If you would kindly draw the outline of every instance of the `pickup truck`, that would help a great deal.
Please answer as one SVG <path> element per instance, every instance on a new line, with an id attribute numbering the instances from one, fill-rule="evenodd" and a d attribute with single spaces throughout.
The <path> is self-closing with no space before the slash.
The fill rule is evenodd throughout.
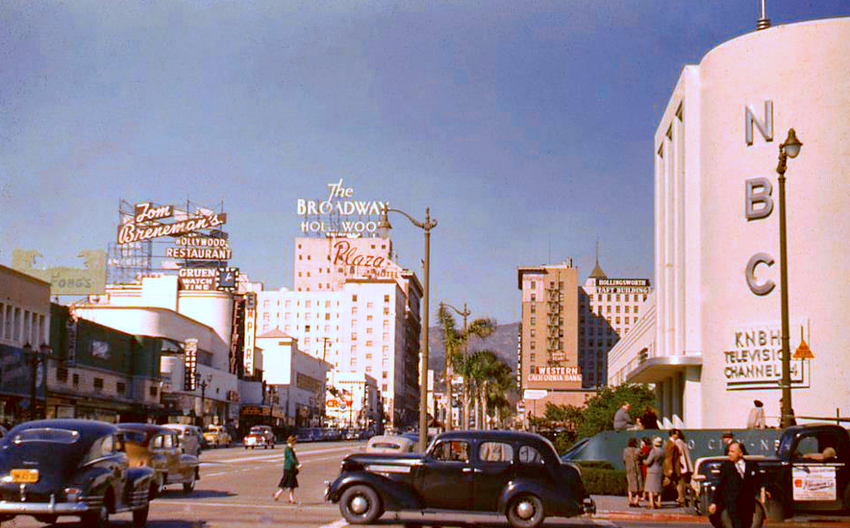
<path id="1" fill-rule="evenodd" d="M 781 521 L 801 513 L 850 513 L 850 434 L 842 426 L 826 424 L 812 424 L 784 429 L 775 455 L 745 457 L 757 462 L 761 476 L 761 487 L 758 498 L 757 517 L 771 521 Z M 697 460 L 692 484 L 697 497 L 695 504 L 697 513 L 705 515 L 720 473 L 719 466 L 725 457 L 709 457 Z M 755 528 L 759 519 L 753 519 Z"/>

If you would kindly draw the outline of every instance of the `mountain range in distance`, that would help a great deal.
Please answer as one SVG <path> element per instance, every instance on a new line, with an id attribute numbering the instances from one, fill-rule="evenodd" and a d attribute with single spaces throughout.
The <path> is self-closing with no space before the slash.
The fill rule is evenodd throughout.
<path id="1" fill-rule="evenodd" d="M 519 322 L 497 325 L 495 331 L 485 339 L 480 339 L 474 336 L 470 339 L 469 348 L 470 353 L 480 350 L 491 350 L 515 372 L 517 363 L 517 349 Z M 441 374 L 445 369 L 445 349 L 444 336 L 441 328 L 431 326 L 429 330 L 429 369 Z M 458 321 L 458 328 L 462 330 L 462 322 Z"/>

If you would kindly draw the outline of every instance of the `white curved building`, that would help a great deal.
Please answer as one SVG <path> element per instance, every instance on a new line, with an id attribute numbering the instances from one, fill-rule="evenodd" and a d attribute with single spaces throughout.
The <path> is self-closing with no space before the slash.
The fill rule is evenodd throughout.
<path id="1" fill-rule="evenodd" d="M 655 382 L 662 414 L 667 423 L 696 427 L 743 427 L 754 398 L 764 401 L 770 424 L 778 424 L 781 373 L 778 189 L 776 169 L 779 147 L 792 127 L 804 145 L 798 158 L 788 160 L 786 195 L 789 288 L 792 352 L 804 336 L 815 358 L 792 362 L 793 403 L 797 416 L 847 415 L 850 398 L 850 360 L 845 351 L 850 335 L 846 307 L 850 297 L 850 236 L 850 48 L 850 17 L 778 26 L 740 36 L 709 51 L 698 65 L 685 66 L 655 135 L 655 341 L 650 347 L 622 341 L 609 355 L 609 382 Z"/>

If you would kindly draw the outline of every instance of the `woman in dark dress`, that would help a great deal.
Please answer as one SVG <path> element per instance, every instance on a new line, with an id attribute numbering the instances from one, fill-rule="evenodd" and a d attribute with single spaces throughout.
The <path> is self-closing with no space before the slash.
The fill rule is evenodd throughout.
<path id="1" fill-rule="evenodd" d="M 295 490 L 298 486 L 297 475 L 302 465 L 298 461 L 294 448 L 296 441 L 296 436 L 289 436 L 287 439 L 287 445 L 284 450 L 284 456 L 283 475 L 278 485 L 278 489 L 273 496 L 274 500 L 278 499 L 285 489 L 289 489 L 289 497 L 288 502 L 293 504 L 296 503 L 295 496 Z"/>

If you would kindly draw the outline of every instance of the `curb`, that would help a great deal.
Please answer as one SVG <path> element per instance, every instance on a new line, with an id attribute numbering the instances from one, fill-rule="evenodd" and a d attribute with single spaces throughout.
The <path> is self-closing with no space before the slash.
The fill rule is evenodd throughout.
<path id="1" fill-rule="evenodd" d="M 609 520 L 628 521 L 659 522 L 670 522 L 694 524 L 709 524 L 708 517 L 689 514 L 671 513 L 667 514 L 661 513 L 637 513 L 618 511 L 600 510 L 590 518 L 596 518 Z"/>

